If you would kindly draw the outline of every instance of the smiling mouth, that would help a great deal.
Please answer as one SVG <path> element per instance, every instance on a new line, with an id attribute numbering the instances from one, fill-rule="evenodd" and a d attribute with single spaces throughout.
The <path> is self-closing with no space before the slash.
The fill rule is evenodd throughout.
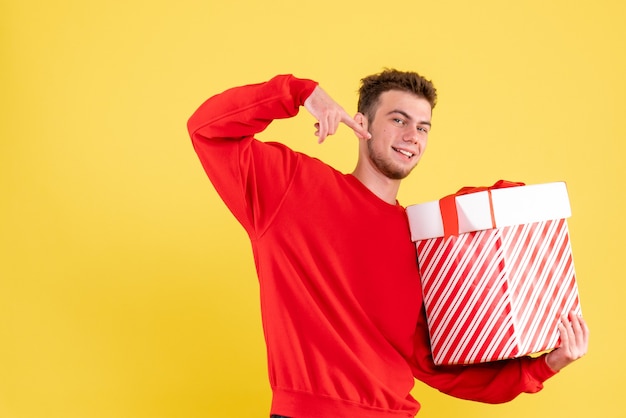
<path id="1" fill-rule="evenodd" d="M 405 150 L 400 149 L 393 147 L 392 148 L 393 150 L 405 156 L 410 159 L 411 158 L 415 155 L 415 154 Z"/>

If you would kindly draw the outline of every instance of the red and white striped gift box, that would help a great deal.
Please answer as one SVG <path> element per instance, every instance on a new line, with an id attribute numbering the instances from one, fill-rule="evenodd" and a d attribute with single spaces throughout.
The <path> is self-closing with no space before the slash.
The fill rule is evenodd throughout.
<path id="1" fill-rule="evenodd" d="M 562 314 L 573 310 L 580 311 L 580 307 L 566 219 L 571 214 L 565 183 L 550 183 L 541 185 L 511 187 L 486 190 L 482 188 L 466 194 L 452 196 L 458 224 L 458 233 L 446 234 L 444 206 L 438 201 L 407 207 L 413 240 L 416 245 L 434 362 L 438 364 L 464 364 L 485 362 L 522 356 L 557 347 L 559 343 L 558 323 Z"/>

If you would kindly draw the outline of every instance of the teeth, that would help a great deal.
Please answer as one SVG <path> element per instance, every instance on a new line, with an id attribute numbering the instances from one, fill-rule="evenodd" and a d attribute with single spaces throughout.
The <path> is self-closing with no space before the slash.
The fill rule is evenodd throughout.
<path id="1" fill-rule="evenodd" d="M 409 158 L 413 157 L 414 154 L 404 150 L 394 148 L 396 151 L 401 153 Z"/>

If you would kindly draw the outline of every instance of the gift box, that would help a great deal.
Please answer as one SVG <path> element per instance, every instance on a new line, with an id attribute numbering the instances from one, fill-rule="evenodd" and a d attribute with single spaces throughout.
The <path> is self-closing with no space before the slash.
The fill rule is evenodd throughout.
<path id="1" fill-rule="evenodd" d="M 561 315 L 572 311 L 581 312 L 566 218 L 571 214 L 566 186 L 563 182 L 532 185 L 500 181 L 493 186 L 484 188 L 465 188 L 440 200 L 406 207 L 413 239 L 416 247 L 434 363 L 439 365 L 480 363 L 522 356 L 555 348 L 560 344 L 558 326 Z"/>

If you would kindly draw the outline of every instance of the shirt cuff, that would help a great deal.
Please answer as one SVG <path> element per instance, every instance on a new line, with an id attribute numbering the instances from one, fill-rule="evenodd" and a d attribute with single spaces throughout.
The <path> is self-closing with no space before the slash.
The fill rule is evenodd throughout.
<path id="1" fill-rule="evenodd" d="M 542 356 L 532 359 L 531 364 L 529 370 L 529 374 L 537 381 L 542 383 L 557 374 L 559 372 L 554 370 L 549 367 L 546 361 L 546 354 L 542 355 Z"/>
<path id="2" fill-rule="evenodd" d="M 309 97 L 318 84 L 317 82 L 309 79 L 302 79 L 291 75 L 289 82 L 289 88 L 297 106 L 302 106 L 307 98 Z"/>

